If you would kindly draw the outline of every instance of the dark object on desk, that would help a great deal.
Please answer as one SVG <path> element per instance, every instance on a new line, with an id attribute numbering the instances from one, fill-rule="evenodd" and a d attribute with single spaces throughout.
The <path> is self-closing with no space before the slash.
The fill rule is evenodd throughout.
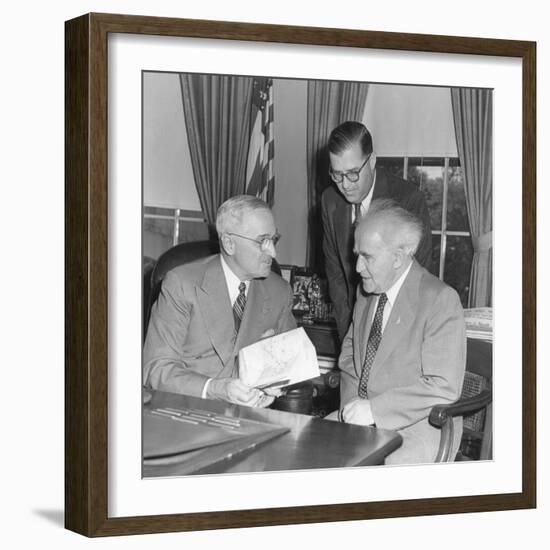
<path id="1" fill-rule="evenodd" d="M 446 462 L 456 460 L 492 460 L 492 342 L 467 338 L 467 360 L 465 376 L 461 398 L 452 404 L 434 406 L 429 417 L 431 423 L 441 429 L 441 437 L 439 450 L 436 458 L 436 462 Z M 460 448 L 456 457 L 449 456 L 453 438 L 453 420 L 454 416 L 463 416 L 464 430 Z"/>
<path id="2" fill-rule="evenodd" d="M 277 397 L 271 406 L 272 409 L 291 412 L 301 414 L 311 414 L 313 406 L 313 396 L 314 390 L 312 382 L 308 380 L 288 387 L 284 391 L 283 395 Z"/>
<path id="3" fill-rule="evenodd" d="M 338 409 L 340 404 L 340 393 L 339 389 L 340 383 L 340 370 L 333 370 L 323 374 L 318 378 L 313 380 L 313 407 L 312 414 L 322 418 L 328 414 Z"/>
<path id="4" fill-rule="evenodd" d="M 160 256 L 151 272 L 151 275 L 148 286 L 144 280 L 143 294 L 144 320 L 144 326 L 143 337 L 145 338 L 150 315 L 151 308 L 158 297 L 161 288 L 162 282 L 167 272 L 176 267 L 215 254 L 219 253 L 219 242 L 216 240 L 208 240 L 206 241 L 200 241 L 181 243 L 167 250 Z M 274 258 L 271 265 L 271 270 L 280 275 L 281 273 L 279 265 Z"/>
<path id="5" fill-rule="evenodd" d="M 143 414 L 143 465 L 164 465 L 177 464 L 181 475 L 200 472 L 206 468 L 251 449 L 265 442 L 289 431 L 289 429 L 264 422 L 237 418 L 198 408 L 162 406 L 164 407 L 145 407 Z"/>

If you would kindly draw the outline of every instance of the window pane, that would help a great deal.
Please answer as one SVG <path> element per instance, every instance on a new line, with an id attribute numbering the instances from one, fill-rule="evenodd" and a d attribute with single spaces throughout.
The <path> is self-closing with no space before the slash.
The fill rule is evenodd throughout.
<path id="1" fill-rule="evenodd" d="M 151 258 L 156 259 L 165 251 L 173 246 L 173 232 L 174 224 L 173 220 L 167 219 L 144 218 L 143 223 L 143 255 Z"/>
<path id="2" fill-rule="evenodd" d="M 443 166 L 436 166 L 416 165 L 416 163 L 408 166 L 408 179 L 416 183 L 425 194 L 430 216 L 432 230 L 441 230 L 442 220 L 443 181 Z M 443 158 L 440 162 L 443 163 Z"/>
<path id="3" fill-rule="evenodd" d="M 209 240 L 209 232 L 207 223 L 200 221 L 179 220 L 179 230 L 178 243 L 200 241 L 205 240 Z"/>
<path id="4" fill-rule="evenodd" d="M 432 234 L 432 263 L 429 271 L 437 277 L 439 277 L 440 251 L 441 245 L 441 235 L 436 234 Z"/>
<path id="5" fill-rule="evenodd" d="M 463 306 L 467 308 L 469 288 L 470 273 L 473 255 L 473 249 L 470 237 L 448 236 L 446 250 L 444 276 L 444 281 L 455 289 L 459 294 Z"/>
<path id="6" fill-rule="evenodd" d="M 469 231 L 469 227 L 467 215 L 464 185 L 462 168 L 458 166 L 449 168 L 448 173 L 448 194 L 447 229 L 451 231 Z"/>

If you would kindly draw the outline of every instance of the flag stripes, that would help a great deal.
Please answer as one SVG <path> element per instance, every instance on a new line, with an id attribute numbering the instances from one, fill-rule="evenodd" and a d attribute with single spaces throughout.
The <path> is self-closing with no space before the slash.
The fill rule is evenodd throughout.
<path id="1" fill-rule="evenodd" d="M 251 132 L 247 163 L 246 192 L 262 199 L 271 205 L 273 200 L 274 182 L 273 166 L 274 150 L 273 122 L 274 118 L 273 97 L 273 84 L 272 79 L 264 77 L 254 77 L 251 116 Z"/>

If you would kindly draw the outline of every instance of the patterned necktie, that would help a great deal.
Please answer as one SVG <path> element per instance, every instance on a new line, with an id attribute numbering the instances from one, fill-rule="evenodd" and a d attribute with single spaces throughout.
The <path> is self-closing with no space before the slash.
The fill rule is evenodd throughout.
<path id="1" fill-rule="evenodd" d="M 238 333 L 244 312 L 245 307 L 246 303 L 246 296 L 245 294 L 246 286 L 244 282 L 239 283 L 239 293 L 234 303 L 233 308 L 233 313 L 235 325 L 235 332 Z"/>
<path id="2" fill-rule="evenodd" d="M 385 293 L 381 293 L 379 297 L 378 303 L 373 322 L 368 339 L 364 363 L 363 363 L 359 385 L 358 392 L 359 397 L 363 398 L 367 398 L 367 387 L 370 371 L 379 345 L 381 340 L 382 332 L 382 324 L 384 307 L 387 301 L 387 297 Z"/>

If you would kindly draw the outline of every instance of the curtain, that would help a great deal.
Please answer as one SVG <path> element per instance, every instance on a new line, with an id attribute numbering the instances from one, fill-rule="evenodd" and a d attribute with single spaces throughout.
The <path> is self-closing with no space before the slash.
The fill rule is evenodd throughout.
<path id="1" fill-rule="evenodd" d="M 451 90 L 451 97 L 458 153 L 464 176 L 467 210 L 472 238 L 474 253 L 470 278 L 469 307 L 492 306 L 492 90 L 456 88 Z"/>
<path id="2" fill-rule="evenodd" d="M 340 124 L 348 120 L 362 121 L 368 90 L 368 83 L 324 81 L 310 80 L 308 84 L 307 131 L 308 210 L 307 265 L 317 270 L 322 269 L 322 234 L 320 200 L 322 192 L 331 183 L 328 173 L 329 161 L 327 143 L 331 130 Z"/>
<path id="3" fill-rule="evenodd" d="M 250 129 L 250 114 L 252 91 L 252 78 L 246 77 L 211 75 L 181 74 L 180 81 L 192 167 L 201 207 L 207 221 L 213 231 L 218 207 L 231 196 L 245 193 L 246 181 L 246 166 Z"/>

